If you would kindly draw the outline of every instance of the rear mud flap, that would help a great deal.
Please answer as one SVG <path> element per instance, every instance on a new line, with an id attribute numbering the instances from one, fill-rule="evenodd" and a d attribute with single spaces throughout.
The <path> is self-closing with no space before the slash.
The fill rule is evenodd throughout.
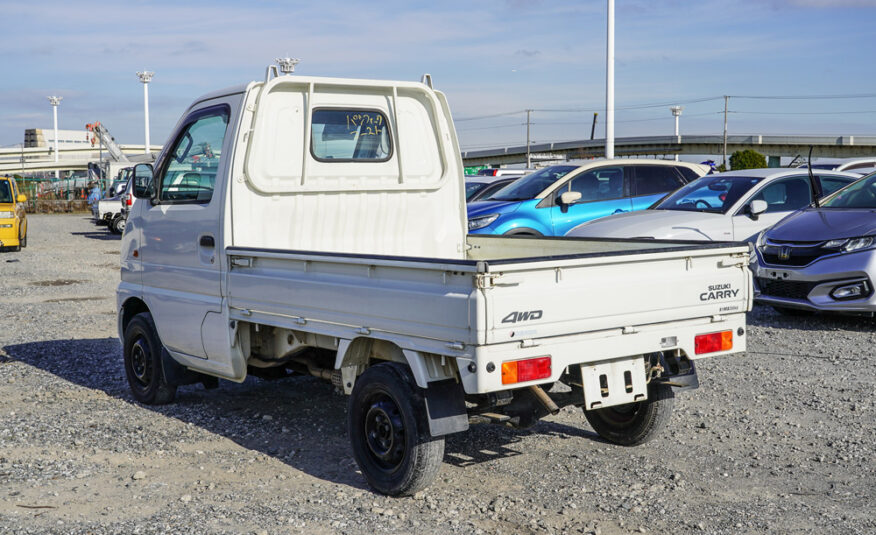
<path id="1" fill-rule="evenodd" d="M 425 403 L 429 424 L 430 436 L 437 437 L 467 430 L 469 426 L 467 411 L 464 399 L 465 395 L 462 385 L 453 379 L 429 383 L 425 393 Z"/>

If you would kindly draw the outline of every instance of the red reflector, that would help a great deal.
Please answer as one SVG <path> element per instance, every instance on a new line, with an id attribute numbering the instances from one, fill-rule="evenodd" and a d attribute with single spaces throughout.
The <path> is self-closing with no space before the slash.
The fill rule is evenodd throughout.
<path id="1" fill-rule="evenodd" d="M 530 381 L 547 378 L 551 377 L 551 356 L 515 361 L 510 361 L 502 363 L 502 383 L 507 384 Z"/>
<path id="2" fill-rule="evenodd" d="M 126 205 L 128 206 L 132 206 L 132 195 L 130 194 L 128 194 L 126 198 Z"/>
<path id="3" fill-rule="evenodd" d="M 729 350 L 733 348 L 733 331 L 722 331 L 713 333 L 698 335 L 695 338 L 695 354 L 701 354 Z"/>

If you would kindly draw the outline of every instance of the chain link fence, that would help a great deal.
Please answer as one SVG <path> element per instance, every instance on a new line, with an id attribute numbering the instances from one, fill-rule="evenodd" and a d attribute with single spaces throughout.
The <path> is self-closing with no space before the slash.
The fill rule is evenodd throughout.
<path id="1" fill-rule="evenodd" d="M 16 177 L 16 181 L 27 198 L 26 209 L 28 213 L 57 213 L 90 212 L 90 208 L 87 202 L 91 183 L 97 181 L 102 191 L 106 190 L 105 180 L 97 180 L 91 179 L 87 176 L 73 176 L 64 179 L 45 178 Z"/>

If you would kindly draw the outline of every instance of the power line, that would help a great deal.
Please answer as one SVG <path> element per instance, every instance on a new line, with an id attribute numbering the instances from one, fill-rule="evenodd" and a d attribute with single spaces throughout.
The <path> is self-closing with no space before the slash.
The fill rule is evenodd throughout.
<path id="1" fill-rule="evenodd" d="M 737 95 L 727 95 L 731 98 L 746 99 L 780 100 L 808 100 L 831 99 L 846 99 L 869 98 L 876 98 L 876 93 L 869 93 L 865 94 L 851 94 L 829 95 L 813 95 L 763 96 Z"/>

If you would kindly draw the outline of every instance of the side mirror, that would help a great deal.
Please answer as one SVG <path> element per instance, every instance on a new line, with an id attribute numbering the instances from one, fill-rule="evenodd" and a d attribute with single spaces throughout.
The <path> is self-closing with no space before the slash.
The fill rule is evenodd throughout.
<path id="1" fill-rule="evenodd" d="M 18 203 L 22 203 L 27 202 L 27 197 L 23 194 L 19 194 L 16 199 Z"/>
<path id="2" fill-rule="evenodd" d="M 138 198 L 151 198 L 154 189 L 153 182 L 153 169 L 151 164 L 138 164 L 134 167 L 133 174 L 133 195 Z"/>
<path id="3" fill-rule="evenodd" d="M 560 194 L 560 203 L 563 205 L 569 205 L 573 204 L 578 201 L 582 198 L 582 193 L 575 191 L 568 191 Z"/>
<path id="4" fill-rule="evenodd" d="M 757 219 L 759 215 L 764 213 L 768 210 L 768 205 L 766 201 L 758 199 L 751 201 L 749 208 L 749 213 L 753 219 Z"/>

